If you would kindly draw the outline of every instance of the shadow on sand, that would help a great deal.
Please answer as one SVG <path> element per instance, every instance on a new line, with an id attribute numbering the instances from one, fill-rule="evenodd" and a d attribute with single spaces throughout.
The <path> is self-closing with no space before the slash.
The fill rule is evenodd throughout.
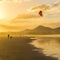
<path id="1" fill-rule="evenodd" d="M 29 43 L 33 41 L 34 40 L 28 37 L 16 37 L 11 39 L 5 38 L 6 39 L 1 39 L 2 41 L 0 43 L 1 43 L 0 46 L 0 59 L 3 60 L 57 60 L 59 59 L 48 56 L 45 56 L 42 51 L 42 48 L 40 53 L 37 51 L 32 51 L 37 48 L 35 48 L 35 47 L 29 44 Z"/>

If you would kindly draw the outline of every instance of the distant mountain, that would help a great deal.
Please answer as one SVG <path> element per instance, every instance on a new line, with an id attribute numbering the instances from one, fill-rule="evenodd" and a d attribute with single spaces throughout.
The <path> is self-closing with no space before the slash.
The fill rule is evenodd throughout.
<path id="1" fill-rule="evenodd" d="M 53 30 L 55 34 L 60 34 L 60 27 L 58 27 Z"/>
<path id="2" fill-rule="evenodd" d="M 36 28 L 32 30 L 32 34 L 49 34 L 50 33 L 51 34 L 52 29 L 48 27 L 40 26 L 36 27 Z"/>
<path id="3" fill-rule="evenodd" d="M 31 30 L 27 29 L 19 33 L 23 34 L 21 33 L 26 34 L 27 34 L 31 32 Z"/>
<path id="4" fill-rule="evenodd" d="M 39 26 L 37 27 L 32 30 L 30 30 L 28 29 L 21 32 L 23 34 L 42 34 L 40 35 L 49 34 L 60 34 L 60 27 L 54 29 L 47 27 L 43 26 Z"/>

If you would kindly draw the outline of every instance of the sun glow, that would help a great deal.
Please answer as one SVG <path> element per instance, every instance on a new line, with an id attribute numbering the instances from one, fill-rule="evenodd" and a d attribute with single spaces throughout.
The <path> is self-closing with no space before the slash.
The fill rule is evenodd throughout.
<path id="1" fill-rule="evenodd" d="M 0 19 L 4 19 L 5 17 L 5 15 L 0 13 Z"/>

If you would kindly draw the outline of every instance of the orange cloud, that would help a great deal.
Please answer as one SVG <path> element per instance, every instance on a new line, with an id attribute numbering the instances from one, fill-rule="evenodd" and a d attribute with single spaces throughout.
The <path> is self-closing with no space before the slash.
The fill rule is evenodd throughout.
<path id="1" fill-rule="evenodd" d="M 31 8 L 31 10 L 49 10 L 50 8 L 50 6 L 48 5 L 43 5 L 45 4 L 37 6 Z"/>
<path id="2" fill-rule="evenodd" d="M 32 0 L 30 0 L 1 0 L 0 2 L 12 2 L 17 3 L 28 2 Z"/>
<path id="3" fill-rule="evenodd" d="M 15 19 L 28 19 L 33 18 L 37 18 L 40 17 L 34 14 L 29 13 L 27 14 L 26 12 L 25 14 L 21 14 L 16 17 Z"/>

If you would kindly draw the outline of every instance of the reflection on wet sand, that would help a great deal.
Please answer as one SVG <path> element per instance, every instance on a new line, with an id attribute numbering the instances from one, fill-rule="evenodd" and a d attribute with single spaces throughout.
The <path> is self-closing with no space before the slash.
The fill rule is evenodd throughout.
<path id="1" fill-rule="evenodd" d="M 55 57 L 47 56 L 45 56 L 45 53 L 44 55 L 42 50 L 44 49 L 41 48 L 39 49 L 30 44 L 29 43 L 33 41 L 34 41 L 34 40 L 28 37 L 15 37 L 11 39 L 5 38 L 0 38 L 0 60 L 59 60 Z M 40 54 L 38 51 L 36 50 L 40 50 Z"/>
<path id="2" fill-rule="evenodd" d="M 33 40 L 32 45 L 33 45 L 37 48 L 42 48 L 43 49 L 43 53 L 47 56 L 49 56 L 56 57 L 60 60 L 60 38 L 58 37 L 39 37 L 41 38 L 37 38 L 34 42 Z M 41 51 L 39 50 L 38 50 L 39 52 Z"/>

